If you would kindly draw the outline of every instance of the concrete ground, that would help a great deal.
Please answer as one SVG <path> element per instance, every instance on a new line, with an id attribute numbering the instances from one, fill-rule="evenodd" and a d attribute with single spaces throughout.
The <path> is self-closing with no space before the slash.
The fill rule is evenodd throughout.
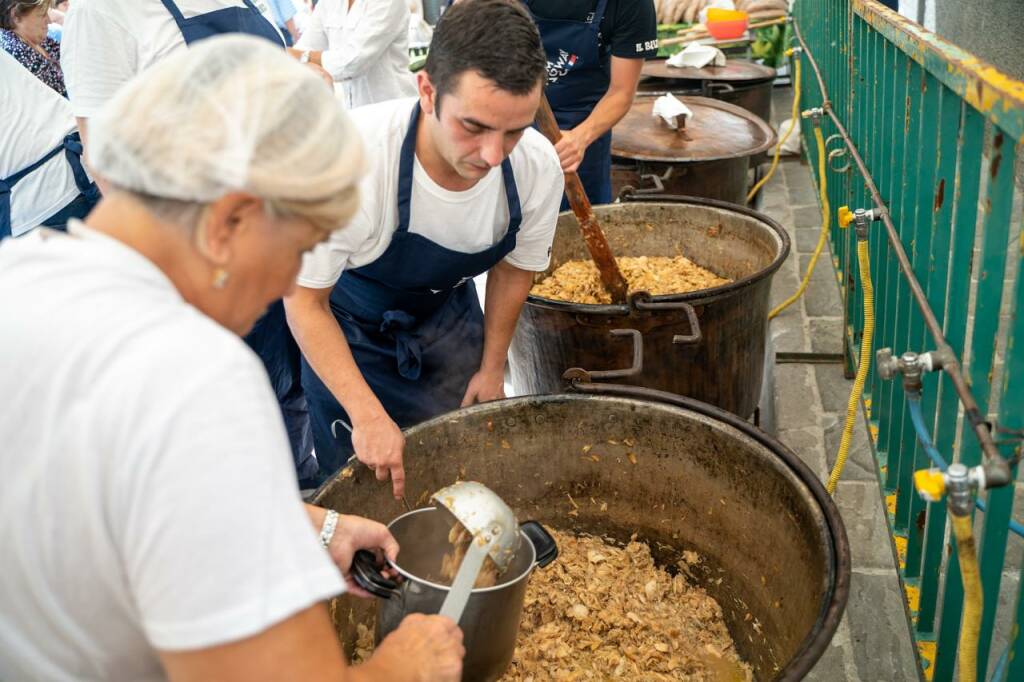
<path id="1" fill-rule="evenodd" d="M 853 444 L 835 499 L 844 519 L 851 547 L 853 572 L 850 597 L 844 618 L 830 647 L 808 679 L 832 682 L 839 680 L 892 681 L 917 679 L 919 674 L 887 526 L 874 459 L 863 420 L 858 418 Z M 841 364 L 777 364 L 774 368 L 774 410 L 776 435 L 826 481 L 838 448 L 852 381 L 845 380 Z M 809 167 L 793 156 L 781 162 L 779 170 L 765 188 L 761 210 L 785 226 L 793 242 L 791 254 L 773 280 L 772 303 L 773 307 L 795 292 L 817 243 L 821 222 L 821 214 Z M 776 352 L 807 351 L 838 353 L 842 352 L 842 311 L 835 273 L 826 247 L 804 296 L 776 318 L 770 326 Z M 777 118 L 789 116 L 791 89 L 776 88 L 773 106 Z"/>

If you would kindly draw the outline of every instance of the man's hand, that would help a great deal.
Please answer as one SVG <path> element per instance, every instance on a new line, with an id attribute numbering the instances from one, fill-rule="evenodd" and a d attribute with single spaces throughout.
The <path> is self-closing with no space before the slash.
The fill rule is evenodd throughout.
<path id="1" fill-rule="evenodd" d="M 404 483 L 405 477 L 403 463 L 404 436 L 399 428 L 387 414 L 381 413 L 365 420 L 353 420 L 352 441 L 355 455 L 359 461 L 374 469 L 378 481 L 386 481 L 390 475 L 392 480 L 394 497 L 399 500 L 404 494 Z"/>
<path id="2" fill-rule="evenodd" d="M 351 567 L 354 554 L 361 549 L 373 551 L 380 549 L 387 558 L 392 561 L 396 560 L 400 546 L 385 525 L 362 517 L 346 515 L 340 515 L 335 533 L 327 549 L 332 559 L 345 577 L 350 593 L 365 597 L 371 596 L 357 586 L 351 578 Z"/>
<path id="3" fill-rule="evenodd" d="M 579 127 L 572 130 L 561 130 L 562 137 L 555 146 L 563 172 L 567 173 L 576 171 L 581 163 L 590 141 Z"/>
<path id="4" fill-rule="evenodd" d="M 485 370 L 481 368 L 469 381 L 466 392 L 460 407 L 466 407 L 478 402 L 486 402 L 500 399 L 505 397 L 504 388 L 504 369 L 496 370 Z"/>
<path id="5" fill-rule="evenodd" d="M 435 615 L 411 614 L 402 621 L 397 629 L 385 637 L 367 663 L 367 671 L 373 670 L 374 679 L 413 679 L 434 682 L 457 682 L 461 679 L 463 659 L 465 655 L 462 631 L 450 618 Z"/>

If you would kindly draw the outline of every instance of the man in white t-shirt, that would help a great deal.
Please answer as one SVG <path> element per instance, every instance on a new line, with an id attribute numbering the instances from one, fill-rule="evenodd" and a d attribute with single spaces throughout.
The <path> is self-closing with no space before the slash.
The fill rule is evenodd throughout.
<path id="1" fill-rule="evenodd" d="M 408 39 L 409 11 L 406 0 L 319 0 L 294 51 L 303 60 L 322 66 L 340 86 L 343 101 L 348 109 L 387 100 L 411 96 L 417 93 L 414 78 L 409 69 Z"/>
<path id="2" fill-rule="evenodd" d="M 4 123 L 0 127 L 0 239 L 9 236 L 19 236 L 40 225 L 63 229 L 69 218 L 83 218 L 98 200 L 98 191 L 81 163 L 75 121 L 67 100 L 42 82 L 5 51 L 0 50 L 0 110 L 4 115 Z"/>
<path id="3" fill-rule="evenodd" d="M 509 343 L 535 273 L 547 269 L 564 179 L 553 147 L 531 126 L 540 101 L 546 61 L 535 25 L 518 1 L 476 0 L 448 9 L 435 30 L 426 66 L 418 75 L 419 97 L 382 103 L 351 112 L 368 148 L 369 171 L 360 187 L 363 203 L 352 223 L 306 257 L 295 294 L 285 300 L 289 322 L 304 354 L 303 374 L 321 479 L 342 465 L 352 450 L 384 480 L 391 475 L 396 497 L 404 490 L 401 429 L 462 405 L 503 397 L 504 370 Z M 484 316 L 471 278 L 488 273 Z M 501 35 L 502 50 L 494 51 L 493 35 Z"/>

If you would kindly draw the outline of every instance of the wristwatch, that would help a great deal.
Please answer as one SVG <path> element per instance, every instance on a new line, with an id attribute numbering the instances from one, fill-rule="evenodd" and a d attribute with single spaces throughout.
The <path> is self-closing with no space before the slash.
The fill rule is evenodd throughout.
<path id="1" fill-rule="evenodd" d="M 299 57 L 299 62 L 303 64 L 309 63 L 310 59 L 311 50 L 304 50 L 301 54 L 300 59 Z"/>
<path id="2" fill-rule="evenodd" d="M 319 537 L 321 546 L 326 549 L 328 548 L 335 533 L 339 517 L 339 513 L 334 510 L 328 510 L 325 516 Z"/>

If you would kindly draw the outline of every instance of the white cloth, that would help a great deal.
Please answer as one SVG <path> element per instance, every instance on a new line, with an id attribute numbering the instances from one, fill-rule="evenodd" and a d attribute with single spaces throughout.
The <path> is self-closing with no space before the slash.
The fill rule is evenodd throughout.
<path id="1" fill-rule="evenodd" d="M 159 0 L 74 0 L 66 17 L 61 49 L 61 64 L 75 117 L 92 117 L 113 95 L 121 85 L 170 54 L 186 46 L 183 36 L 172 16 Z M 245 7 L 243 0 L 174 0 L 185 19 L 227 7 Z M 252 0 L 254 4 L 276 29 L 276 24 L 266 0 Z"/>
<path id="2" fill-rule="evenodd" d="M 0 127 L 0 178 L 7 178 L 39 161 L 60 144 L 66 136 L 77 128 L 68 101 L 43 83 L 5 51 L 0 50 L 0 108 L 4 122 Z M 11 219 L 13 236 L 21 235 L 60 211 L 79 195 L 70 164 L 61 152 L 17 183 L 11 193 Z"/>
<path id="3" fill-rule="evenodd" d="M 694 114 L 685 104 L 670 93 L 668 93 L 657 98 L 654 103 L 652 109 L 652 116 L 661 117 L 669 127 L 674 130 L 679 128 L 679 117 L 683 117 L 683 122 Z"/>
<path id="4" fill-rule="evenodd" d="M 692 43 L 684 49 L 668 58 L 667 65 L 671 67 L 686 67 L 701 68 L 710 64 L 716 66 L 726 66 L 726 57 L 722 51 L 710 45 Z"/>
<path id="5" fill-rule="evenodd" d="M 296 47 L 323 52 L 321 59 L 322 66 L 341 87 L 342 100 L 347 108 L 351 108 L 414 95 L 416 91 L 414 76 L 409 70 L 408 38 L 409 12 L 406 0 L 355 0 L 350 10 L 348 0 L 319 0 Z"/>
<path id="6" fill-rule="evenodd" d="M 372 262 L 381 256 L 389 244 L 398 224 L 397 191 L 401 145 L 405 135 L 415 98 L 387 102 L 353 110 L 350 114 L 364 141 L 369 168 L 360 185 L 360 208 L 348 226 L 334 232 L 328 240 L 306 255 L 298 280 L 300 285 L 312 288 L 333 287 L 345 268 L 355 268 Z M 471 188 L 461 192 L 446 190 L 432 180 L 417 160 L 414 164 L 409 229 L 447 248 L 464 253 L 478 252 L 497 243 L 507 231 L 509 215 L 501 168 L 495 167 Z M 538 132 L 531 128 L 526 130 L 509 157 L 515 177 L 523 215 L 515 249 L 504 260 L 522 270 L 542 271 L 547 268 L 564 185 L 564 177 L 554 147 Z"/>
<path id="7" fill-rule="evenodd" d="M 3 473 L 0 519 L 0 680 L 163 680 L 155 650 L 193 650 L 248 637 L 344 589 L 343 578 L 324 551 L 302 505 L 279 409 L 259 359 L 239 339 L 186 303 L 159 269 L 133 249 L 72 221 L 69 235 L 43 230 L 0 244 L 0 391 L 11 409 L 0 410 L 0 469 Z"/>

